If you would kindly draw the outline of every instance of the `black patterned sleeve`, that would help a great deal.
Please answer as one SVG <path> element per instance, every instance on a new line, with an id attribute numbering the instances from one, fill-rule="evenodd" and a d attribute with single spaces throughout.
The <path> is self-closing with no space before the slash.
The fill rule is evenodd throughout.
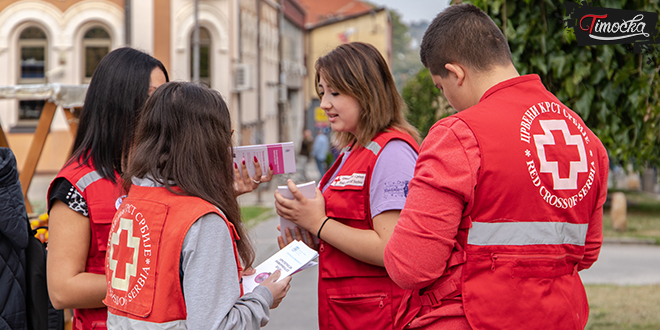
<path id="1" fill-rule="evenodd" d="M 56 199 L 66 204 L 72 210 L 88 218 L 88 208 L 85 200 L 75 187 L 67 180 L 64 178 L 58 178 L 53 182 L 53 186 L 48 197 L 49 201 L 49 212 Z"/>

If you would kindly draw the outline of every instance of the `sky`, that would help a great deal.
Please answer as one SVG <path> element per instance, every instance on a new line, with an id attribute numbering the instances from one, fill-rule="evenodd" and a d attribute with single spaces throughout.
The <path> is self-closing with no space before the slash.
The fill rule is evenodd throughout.
<path id="1" fill-rule="evenodd" d="M 370 2 L 378 5 L 382 5 L 388 8 L 397 10 L 401 14 L 403 22 L 408 23 L 415 22 L 421 20 L 426 20 L 430 22 L 434 17 L 448 5 L 449 0 L 367 0 Z"/>

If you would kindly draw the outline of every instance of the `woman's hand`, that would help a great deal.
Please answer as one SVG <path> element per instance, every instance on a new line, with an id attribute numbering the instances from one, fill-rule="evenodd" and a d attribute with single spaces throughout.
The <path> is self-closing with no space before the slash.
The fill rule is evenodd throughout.
<path id="1" fill-rule="evenodd" d="M 285 228 L 285 239 L 279 234 L 277 238 L 280 249 L 284 248 L 287 245 L 291 243 L 294 239 L 292 234 L 289 228 Z M 318 251 L 318 246 L 314 242 L 314 236 L 309 231 L 305 231 L 304 236 L 304 241 L 306 245 L 313 249 Z M 295 227 L 294 232 L 295 230 L 296 240 L 300 241 L 303 236 L 300 227 Z M 277 227 L 278 231 L 282 232 L 279 224 Z"/>
<path id="2" fill-rule="evenodd" d="M 284 218 L 293 222 L 299 226 L 315 235 L 326 217 L 325 208 L 325 201 L 323 195 L 320 190 L 316 187 L 316 196 L 312 200 L 305 197 L 291 180 L 287 180 L 287 184 L 289 189 L 294 197 L 293 201 L 285 198 L 277 191 L 275 193 L 275 204 L 277 214 Z"/>
<path id="3" fill-rule="evenodd" d="M 262 175 L 262 170 L 257 158 L 255 156 L 253 160 L 255 171 L 254 178 L 250 177 L 248 173 L 246 164 L 244 159 L 239 169 L 239 165 L 235 163 L 234 166 L 234 175 L 235 179 L 234 184 L 235 196 L 237 196 L 256 190 L 260 183 L 267 182 L 271 181 L 273 177 L 273 172 L 272 165 L 269 165 L 269 167 L 267 175 Z"/>
<path id="4" fill-rule="evenodd" d="M 289 276 L 279 281 L 277 281 L 279 278 L 281 273 L 280 270 L 277 270 L 273 273 L 260 284 L 270 290 L 273 296 L 273 303 L 270 308 L 273 309 L 277 308 L 287 293 L 290 288 L 291 277 Z"/>

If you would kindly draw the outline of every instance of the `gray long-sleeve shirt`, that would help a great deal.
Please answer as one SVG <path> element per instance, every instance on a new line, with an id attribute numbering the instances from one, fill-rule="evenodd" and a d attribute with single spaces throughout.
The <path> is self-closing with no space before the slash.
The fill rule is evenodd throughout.
<path id="1" fill-rule="evenodd" d="M 223 329 L 258 329 L 269 322 L 269 309 L 273 302 L 273 295 L 267 287 L 259 286 L 252 292 L 240 297 L 236 260 L 234 255 L 232 238 L 224 220 L 215 213 L 202 216 L 191 226 L 186 235 L 182 246 L 180 266 L 183 274 L 182 286 L 187 312 L 187 318 L 184 322 L 180 321 L 168 322 L 168 329 Z M 161 329 L 163 325 L 130 319 L 109 314 L 108 321 L 108 329 Z M 133 179 L 133 183 L 142 186 L 157 186 L 158 184 L 148 179 Z"/>
<path id="2" fill-rule="evenodd" d="M 237 281 L 237 270 L 230 232 L 223 219 L 215 214 L 207 214 L 193 224 L 186 235 L 181 252 L 181 268 L 183 272 L 183 290 L 188 315 L 187 320 L 187 329 L 257 329 L 261 326 L 265 326 L 269 320 L 269 308 L 274 300 L 269 288 L 259 286 L 252 292 L 240 297 L 240 290 Z"/>

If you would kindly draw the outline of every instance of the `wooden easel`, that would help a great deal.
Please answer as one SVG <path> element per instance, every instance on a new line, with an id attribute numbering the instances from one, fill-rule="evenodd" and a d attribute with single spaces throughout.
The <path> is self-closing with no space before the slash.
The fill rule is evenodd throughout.
<path id="1" fill-rule="evenodd" d="M 28 151 L 26 159 L 20 171 L 19 179 L 21 183 L 27 214 L 33 213 L 31 205 L 28 199 L 27 194 L 34 176 L 37 165 L 42 153 L 57 107 L 55 103 L 49 101 L 45 103 L 42 111 Z M 69 124 L 69 129 L 75 139 L 78 124 L 74 117 L 73 113 L 69 109 L 65 109 L 65 113 Z M 10 148 L 5 134 L 0 125 L 0 147 L 5 147 Z M 69 155 L 72 149 L 69 148 Z"/>

